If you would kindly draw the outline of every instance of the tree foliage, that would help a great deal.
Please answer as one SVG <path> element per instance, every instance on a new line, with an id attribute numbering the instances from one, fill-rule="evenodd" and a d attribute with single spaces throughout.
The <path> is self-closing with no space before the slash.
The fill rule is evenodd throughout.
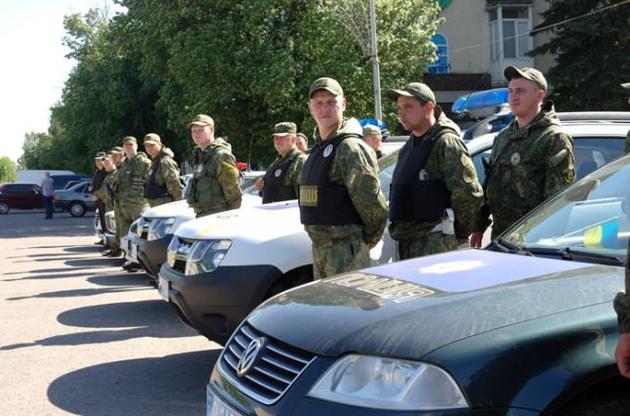
<path id="1" fill-rule="evenodd" d="M 8 156 L 0 157 L 0 183 L 4 183 L 11 182 L 15 181 L 16 177 L 16 164 Z"/>
<path id="2" fill-rule="evenodd" d="M 60 103 L 53 107 L 50 131 L 54 148 L 59 149 L 75 170 L 91 169 L 92 153 L 118 144 L 124 135 L 140 137 L 151 131 L 157 132 L 180 160 L 188 157 L 193 145 L 186 125 L 195 113 L 207 113 L 215 119 L 218 134 L 228 138 L 238 159 L 268 162 L 275 154 L 270 138 L 273 125 L 281 121 L 294 121 L 307 136 L 315 129 L 306 106 L 309 84 L 320 76 L 334 77 L 341 82 L 349 101 L 348 116 L 371 117 L 373 109 L 371 66 L 362 46 L 343 23 L 340 7 L 367 9 L 368 0 L 256 0 L 244 2 L 229 0 L 117 0 L 128 11 L 109 18 L 96 9 L 85 15 L 72 15 L 65 18 L 67 34 L 65 42 L 77 64 L 67 80 Z M 398 87 L 412 80 L 418 80 L 435 52 L 430 40 L 438 24 L 439 7 L 436 0 L 376 0 L 382 83 L 384 88 Z M 386 121 L 396 122 L 393 103 L 386 103 Z M 367 19 L 361 19 L 358 24 L 367 25 Z"/>
<path id="3" fill-rule="evenodd" d="M 552 35 L 549 41 L 532 51 L 532 55 L 551 53 L 556 57 L 557 63 L 548 73 L 548 79 L 554 87 L 551 97 L 563 111 L 598 110 L 626 110 L 626 95 L 619 84 L 630 81 L 630 33 L 628 29 L 630 20 L 630 4 L 623 0 L 575 0 L 555 1 L 547 0 L 550 4 L 549 9 L 543 13 L 543 22 L 533 30 L 538 31 L 543 28 Z"/>

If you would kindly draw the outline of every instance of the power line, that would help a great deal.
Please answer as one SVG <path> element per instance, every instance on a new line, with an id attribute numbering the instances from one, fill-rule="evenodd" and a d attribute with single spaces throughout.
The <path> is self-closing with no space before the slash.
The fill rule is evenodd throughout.
<path id="1" fill-rule="evenodd" d="M 545 31 L 549 29 L 563 25 L 576 20 L 592 16 L 624 5 L 630 3 L 630 0 L 623 0 L 621 2 L 603 7 L 599 9 L 590 11 L 590 12 L 577 16 L 552 24 L 524 33 L 502 38 L 505 40 L 516 39 L 520 37 L 533 35 L 539 32 Z M 476 44 L 451 50 L 451 53 L 456 53 L 475 48 L 489 45 L 498 41 L 487 41 Z"/>

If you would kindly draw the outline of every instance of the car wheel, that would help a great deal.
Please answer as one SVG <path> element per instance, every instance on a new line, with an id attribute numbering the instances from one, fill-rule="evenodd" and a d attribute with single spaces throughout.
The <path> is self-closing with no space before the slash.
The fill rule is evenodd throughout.
<path id="1" fill-rule="evenodd" d="M 74 217 L 80 217 L 84 216 L 86 212 L 86 208 L 84 204 L 80 202 L 72 202 L 69 207 L 69 210 L 70 214 Z"/>
<path id="2" fill-rule="evenodd" d="M 7 202 L 0 202 L 0 214 L 7 214 L 9 211 L 9 206 Z"/>

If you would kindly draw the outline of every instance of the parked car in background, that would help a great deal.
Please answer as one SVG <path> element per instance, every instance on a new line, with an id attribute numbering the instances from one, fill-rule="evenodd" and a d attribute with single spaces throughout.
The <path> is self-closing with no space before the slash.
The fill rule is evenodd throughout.
<path id="1" fill-rule="evenodd" d="M 8 184 L 0 184 L 0 214 L 7 214 L 12 209 L 39 209 L 43 208 L 43 203 L 42 192 L 40 186 L 35 184 L 13 183 Z"/>
<path id="2" fill-rule="evenodd" d="M 51 175 L 76 175 L 75 172 L 67 170 L 41 170 L 25 169 L 21 169 L 17 171 L 15 183 L 28 183 L 40 185 L 47 171 Z"/>
<path id="3" fill-rule="evenodd" d="M 630 231 L 630 155 L 604 166 L 555 195 L 495 240 L 487 250 L 467 250 L 440 254 L 360 270 L 313 282 L 273 297 L 254 310 L 233 334 L 214 366 L 207 389 L 207 414 L 214 415 L 395 415 L 470 416 L 474 415 L 565 416 L 626 416 L 630 407 L 630 380 L 620 377 L 613 353 L 619 337 L 612 301 L 616 293 L 624 288 L 624 267 Z"/>
<path id="4" fill-rule="evenodd" d="M 89 176 L 73 174 L 69 175 L 55 175 L 51 174 L 51 178 L 53 179 L 53 190 L 61 190 L 65 189 L 67 183 L 73 181 L 91 181 L 93 179 Z"/>
<path id="5" fill-rule="evenodd" d="M 312 257 L 311 242 L 300 221 L 299 209 L 296 201 L 287 201 L 253 208 L 230 211 L 185 223 L 175 233 L 168 250 L 167 261 L 160 270 L 159 288 L 162 295 L 184 320 L 208 338 L 221 343 L 252 308 L 266 298 L 312 279 Z M 622 154 L 625 135 L 630 126 L 619 123 L 590 122 L 566 123 L 565 130 L 574 137 L 578 176 L 582 177 Z M 482 160 L 489 157 L 496 133 L 475 139 L 467 143 L 480 183 L 484 182 L 485 174 Z M 384 264 L 398 259 L 396 245 L 386 232 L 383 239 L 370 253 L 373 264 Z M 388 200 L 389 187 L 398 156 L 395 152 L 379 159 L 381 187 Z M 483 241 L 484 248 L 490 243 L 491 229 L 487 229 Z"/>
<path id="6" fill-rule="evenodd" d="M 96 207 L 92 195 L 88 190 L 91 183 L 90 181 L 83 181 L 65 190 L 56 190 L 54 196 L 54 208 L 57 210 L 69 212 L 73 217 L 83 217 L 87 211 L 95 211 Z"/>

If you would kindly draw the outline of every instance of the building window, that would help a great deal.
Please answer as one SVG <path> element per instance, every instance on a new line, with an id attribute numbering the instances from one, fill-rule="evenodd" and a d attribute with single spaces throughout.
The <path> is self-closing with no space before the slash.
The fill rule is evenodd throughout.
<path id="1" fill-rule="evenodd" d="M 445 36 L 441 34 L 436 34 L 432 37 L 432 41 L 436 47 L 436 54 L 438 59 L 434 62 L 428 66 L 427 71 L 430 74 L 449 74 L 448 51 L 448 47 L 447 40 Z"/>
<path id="2" fill-rule="evenodd" d="M 532 49 L 532 45 L 531 38 L 529 34 L 532 28 L 531 10 L 531 6 L 527 5 L 500 5 L 489 10 L 490 24 L 491 48 L 490 53 L 492 62 L 497 61 L 501 56 L 506 59 L 511 59 L 526 58 L 525 54 Z"/>

